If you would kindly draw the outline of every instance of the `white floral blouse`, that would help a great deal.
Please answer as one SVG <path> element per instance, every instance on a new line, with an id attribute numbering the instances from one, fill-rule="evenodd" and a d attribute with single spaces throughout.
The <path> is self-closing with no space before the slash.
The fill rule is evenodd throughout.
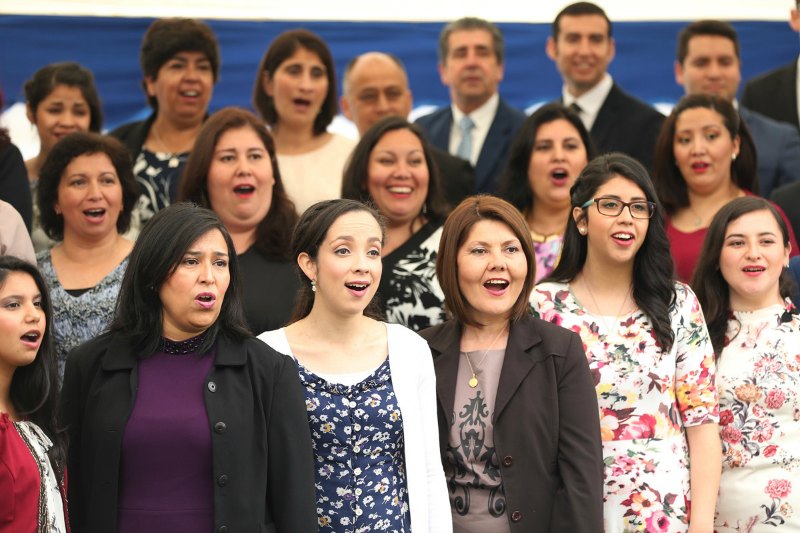
<path id="1" fill-rule="evenodd" d="M 779 304 L 752 312 L 735 312 L 729 321 L 726 337 L 728 342 L 719 359 L 717 378 L 720 400 L 720 423 L 724 455 L 722 476 L 715 523 L 717 532 L 767 532 L 800 531 L 800 419 L 800 315 L 786 312 L 794 308 L 788 300 L 784 306 Z"/>
<path id="2" fill-rule="evenodd" d="M 677 298 L 671 318 L 675 339 L 670 351 L 664 354 L 656 342 L 649 319 L 638 309 L 614 322 L 614 317 L 595 317 L 588 312 L 565 283 L 543 283 L 535 287 L 530 301 L 537 316 L 576 332 L 581 336 L 596 387 L 600 414 L 605 469 L 604 496 L 604 517 L 605 533 L 651 532 L 685 532 L 688 528 L 688 517 L 690 481 L 685 427 L 718 422 L 718 403 L 714 382 L 714 354 L 700 306 L 695 295 L 686 285 L 676 283 Z"/>

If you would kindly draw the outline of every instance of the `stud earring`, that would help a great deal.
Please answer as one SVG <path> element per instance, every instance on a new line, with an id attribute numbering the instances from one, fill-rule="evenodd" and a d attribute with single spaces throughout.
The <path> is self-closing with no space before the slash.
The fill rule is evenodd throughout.
<path id="1" fill-rule="evenodd" d="M 737 154 L 735 153 L 733 154 L 732 155 L 732 161 L 735 161 L 737 157 Z"/>
<path id="2" fill-rule="evenodd" d="M 311 280 L 311 288 L 312 292 L 316 292 L 317 290 L 317 285 L 316 280 Z"/>
<path id="3" fill-rule="evenodd" d="M 584 228 L 579 228 L 579 232 L 581 235 L 585 235 L 586 233 L 586 229 Z"/>

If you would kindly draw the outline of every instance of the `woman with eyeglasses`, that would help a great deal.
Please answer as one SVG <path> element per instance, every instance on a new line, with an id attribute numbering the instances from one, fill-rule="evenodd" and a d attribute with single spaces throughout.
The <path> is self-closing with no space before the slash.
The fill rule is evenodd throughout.
<path id="1" fill-rule="evenodd" d="M 642 165 L 626 155 L 612 153 L 593 160 L 583 171 L 571 190 L 572 215 L 567 227 L 561 259 L 553 273 L 534 289 L 531 299 L 536 315 L 580 334 L 597 390 L 604 464 L 604 533 L 631 531 L 688 532 L 712 531 L 715 505 L 720 475 L 721 448 L 718 432 L 718 403 L 714 380 L 714 354 L 699 302 L 689 287 L 673 281 L 673 269 L 664 221 L 652 183 Z"/>

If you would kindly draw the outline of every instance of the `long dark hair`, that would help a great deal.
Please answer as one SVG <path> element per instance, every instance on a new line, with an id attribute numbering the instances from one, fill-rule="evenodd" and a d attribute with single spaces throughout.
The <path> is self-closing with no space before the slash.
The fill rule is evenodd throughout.
<path id="1" fill-rule="evenodd" d="M 260 138 L 270 158 L 274 181 L 270 206 L 266 215 L 257 225 L 254 246 L 263 256 L 287 259 L 293 229 L 298 217 L 293 203 L 286 194 L 277 162 L 273 139 L 262 121 L 246 110 L 234 107 L 227 107 L 216 112 L 206 121 L 199 133 L 180 180 L 178 200 L 183 201 L 192 201 L 199 205 L 214 210 L 208 195 L 208 174 L 219 139 L 227 131 L 236 129 L 249 128 Z"/>
<path id="2" fill-rule="evenodd" d="M 583 144 L 587 155 L 587 162 L 592 160 L 597 154 L 589 133 L 580 118 L 575 112 L 559 103 L 546 104 L 528 117 L 518 131 L 510 148 L 508 166 L 499 186 L 498 194 L 524 213 L 534 208 L 534 199 L 528 175 L 531 157 L 535 146 L 538 130 L 544 125 L 559 120 L 565 120 L 576 129 Z"/>
<path id="3" fill-rule="evenodd" d="M 311 312 L 314 302 L 314 294 L 312 290 L 310 281 L 296 262 L 297 257 L 302 253 L 306 253 L 312 260 L 317 261 L 319 249 L 325 238 L 330 227 L 342 216 L 350 212 L 364 211 L 373 216 L 380 226 L 383 240 L 385 231 L 382 215 L 372 206 L 350 199 L 334 199 L 319 202 L 311 206 L 302 214 L 295 230 L 291 245 L 292 256 L 295 260 L 295 269 L 300 281 L 300 291 L 297 297 L 294 311 L 289 323 L 293 323 L 306 317 Z M 374 297 L 364 311 L 365 315 L 378 320 L 384 320 L 377 301 Z"/>
<path id="4" fill-rule="evenodd" d="M 761 197 L 748 196 L 734 199 L 719 210 L 710 223 L 691 283 L 703 310 L 712 344 L 716 355 L 720 355 L 725 345 L 725 336 L 731 312 L 730 305 L 730 289 L 719 268 L 719 261 L 725 239 L 726 230 L 731 223 L 748 213 L 765 210 L 770 212 L 779 227 L 784 248 L 789 247 L 789 229 L 780 214 L 771 203 Z M 794 289 L 794 282 L 788 269 L 783 269 L 779 279 L 779 289 L 781 297 L 786 298 L 792 296 Z"/>
<path id="5" fill-rule="evenodd" d="M 129 263 L 120 288 L 115 316 L 108 330 L 125 338 L 145 357 L 156 351 L 163 335 L 162 310 L 159 289 L 174 272 L 189 247 L 198 239 L 210 231 L 219 230 L 225 240 L 229 257 L 230 282 L 217 320 L 207 331 L 199 351 L 206 352 L 215 344 L 218 334 L 237 340 L 250 336 L 243 313 L 240 297 L 240 274 L 234 245 L 226 228 L 214 212 L 187 202 L 180 202 L 160 210 L 143 228 L 129 257 Z"/>
<path id="6" fill-rule="evenodd" d="M 686 95 L 678 102 L 663 124 L 655 147 L 653 180 L 658 194 L 667 214 L 672 214 L 679 209 L 689 205 L 688 186 L 677 165 L 674 154 L 674 141 L 677 120 L 682 113 L 690 109 L 701 108 L 710 109 L 722 117 L 725 128 L 733 140 L 738 136 L 740 140 L 739 154 L 731 163 L 731 181 L 739 187 L 757 195 L 759 183 L 756 148 L 748 129 L 738 112 L 729 101 L 714 95 L 702 94 Z"/>
<path id="7" fill-rule="evenodd" d="M 428 190 L 424 205 L 426 216 L 430 219 L 444 219 L 450 209 L 444 197 L 438 169 L 435 162 L 432 158 L 430 145 L 419 128 L 402 117 L 390 116 L 379 121 L 366 131 L 355 148 L 344 171 L 342 190 L 342 197 L 365 202 L 374 202 L 368 191 L 367 185 L 369 174 L 369 161 L 374 148 L 387 133 L 398 130 L 407 130 L 414 134 L 420 141 L 429 174 Z"/>
<path id="8" fill-rule="evenodd" d="M 53 316 L 50 296 L 44 279 L 36 267 L 27 262 L 12 256 L 0 256 L 0 288 L 6 283 L 10 274 L 17 272 L 29 275 L 34 281 L 41 295 L 41 307 L 45 315 L 46 324 L 43 338 L 35 358 L 29 365 L 16 368 L 11 378 L 10 391 L 10 401 L 19 416 L 32 422 L 41 428 L 54 444 L 48 453 L 59 482 L 63 481 L 64 467 L 66 461 L 67 445 L 66 434 L 58 423 L 59 392 L 57 362 L 51 324 Z"/>
<path id="9" fill-rule="evenodd" d="M 664 215 L 653 185 L 644 167 L 637 161 L 629 156 L 619 153 L 612 153 L 596 157 L 586 166 L 571 189 L 571 206 L 579 208 L 587 201 L 593 198 L 599 188 L 614 177 L 622 177 L 631 181 L 643 191 L 647 200 L 656 203 L 656 211 L 650 220 L 643 244 L 635 256 L 633 270 L 633 298 L 638 306 L 652 323 L 653 333 L 663 352 L 669 351 L 674 341 L 674 332 L 671 325 L 670 312 L 675 303 L 674 265 L 670 253 L 670 246 L 666 233 Z M 579 233 L 576 221 L 570 216 L 567 226 L 560 261 L 549 277 L 544 280 L 567 283 L 574 279 L 584 268 L 587 255 L 587 240 Z M 583 208 L 582 217 L 588 217 L 588 208 Z"/>

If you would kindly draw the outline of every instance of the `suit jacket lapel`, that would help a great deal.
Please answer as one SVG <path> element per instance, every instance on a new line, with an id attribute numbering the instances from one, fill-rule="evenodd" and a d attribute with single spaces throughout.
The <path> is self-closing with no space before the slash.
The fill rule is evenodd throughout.
<path id="1" fill-rule="evenodd" d="M 590 134 L 598 149 L 605 145 L 607 139 L 612 132 L 611 131 L 615 116 L 619 111 L 618 87 L 614 84 L 602 105 L 594 122 Z"/>
<path id="2" fill-rule="evenodd" d="M 442 115 L 439 120 L 433 122 L 429 130 L 430 142 L 435 145 L 446 151 L 449 151 L 450 133 L 453 121 L 452 115 L 452 111 L 449 106 L 441 110 Z"/>
<path id="3" fill-rule="evenodd" d="M 542 360 L 547 354 L 540 353 L 540 350 L 534 350 L 535 346 L 541 342 L 541 338 L 534 326 L 532 317 L 527 316 L 516 323 L 512 323 L 507 343 L 504 361 L 500 375 L 495 403 L 494 419 L 495 424 L 519 387 L 538 362 Z"/>
<path id="4" fill-rule="evenodd" d="M 503 154 L 504 147 L 510 143 L 510 137 L 514 133 L 509 115 L 509 111 L 504 101 L 500 99 L 496 113 L 481 149 L 477 163 L 475 166 L 476 180 L 476 191 L 485 191 L 493 176 L 496 167 Z"/>

